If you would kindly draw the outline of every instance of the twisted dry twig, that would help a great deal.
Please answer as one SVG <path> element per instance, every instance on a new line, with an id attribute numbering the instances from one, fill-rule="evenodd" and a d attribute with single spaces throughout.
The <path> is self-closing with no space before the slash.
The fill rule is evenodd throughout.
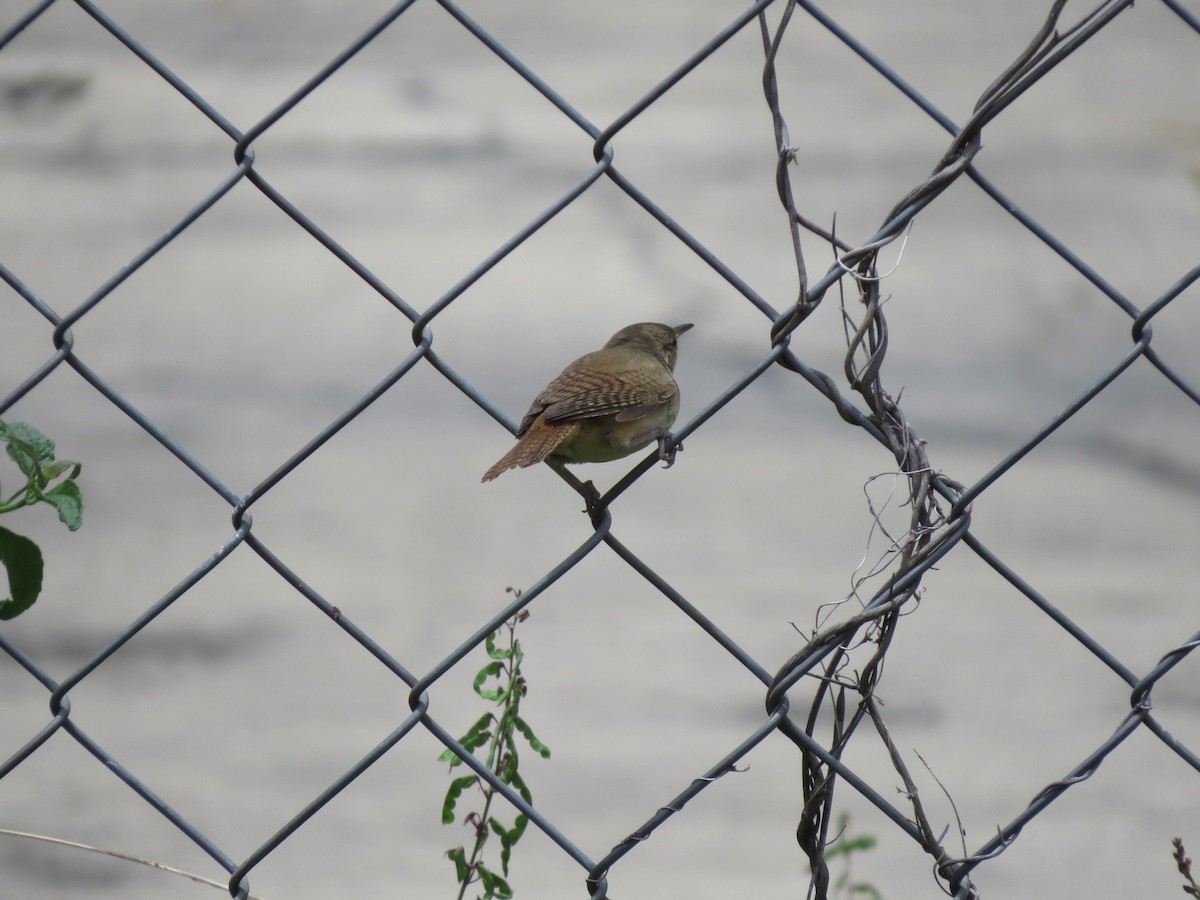
<path id="1" fill-rule="evenodd" d="M 968 879 L 970 861 L 955 858 L 940 844 L 903 758 L 892 741 L 874 692 L 903 608 L 919 594 L 922 574 L 967 531 L 969 505 L 956 513 L 957 528 L 948 522 L 939 504 L 939 496 L 957 497 L 962 487 L 934 472 L 922 440 L 907 420 L 896 398 L 883 386 L 882 371 L 889 343 L 877 265 L 879 250 L 903 234 L 918 213 L 967 171 L 981 147 L 982 128 L 1031 84 L 1120 11 L 1120 0 L 1107 0 L 1061 36 L 1055 29 L 1066 0 L 1053 0 L 1049 14 L 1030 43 L 980 97 L 968 122 L 959 129 L 928 177 L 897 201 L 874 236 L 854 249 L 808 222 L 796 209 L 788 167 L 797 159 L 780 107 L 776 60 L 798 0 L 788 0 L 772 35 L 764 13 L 759 16 L 764 48 L 764 93 L 772 116 L 777 153 L 776 185 L 789 222 L 798 280 L 797 300 L 772 326 L 772 342 L 781 343 L 816 309 L 828 288 L 849 273 L 860 301 L 857 323 L 844 311 L 848 325 L 844 377 L 868 408 L 865 419 L 844 399 L 830 376 L 808 369 L 844 419 L 854 424 L 871 426 L 872 433 L 888 447 L 907 482 L 910 511 L 907 536 L 895 542 L 895 569 L 888 582 L 857 614 L 816 634 L 780 668 L 768 691 L 768 707 L 778 707 L 788 687 L 820 665 L 821 675 L 803 730 L 812 738 L 822 708 L 832 714 L 832 735 L 827 752 L 838 760 L 859 724 L 869 717 L 887 748 L 913 810 L 913 832 L 924 849 L 933 856 L 939 874 L 959 896 L 977 896 Z M 824 860 L 836 775 L 829 765 L 797 740 L 802 752 L 803 805 L 796 835 L 813 871 L 808 895 L 826 900 L 830 875 Z M 835 248 L 835 263 L 817 285 L 810 289 L 801 241 L 801 229 L 816 234 Z M 861 669 L 848 676 L 851 650 L 864 644 L 874 647 Z M 790 351 L 780 356 L 780 364 L 798 372 L 802 369 Z M 852 711 L 847 703 L 848 690 L 861 698 Z"/>

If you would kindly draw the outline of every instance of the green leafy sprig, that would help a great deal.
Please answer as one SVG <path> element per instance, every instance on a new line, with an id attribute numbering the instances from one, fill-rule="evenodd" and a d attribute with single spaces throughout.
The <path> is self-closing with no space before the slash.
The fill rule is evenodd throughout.
<path id="1" fill-rule="evenodd" d="M 506 623 L 507 639 L 505 647 L 497 644 L 498 631 L 489 635 L 484 643 L 490 661 L 476 674 L 473 685 L 474 692 L 497 707 L 480 717 L 460 739 L 465 749 L 472 752 L 486 746 L 486 766 L 504 783 L 513 787 L 527 803 L 532 803 L 532 795 L 519 771 L 518 736 L 543 758 L 550 757 L 550 749 L 538 739 L 518 709 L 528 687 L 521 671 L 523 652 L 515 636 L 516 626 L 528 617 L 528 612 L 522 611 Z M 518 814 L 510 827 L 492 813 L 492 803 L 497 790 L 475 773 L 452 779 L 443 804 L 441 821 L 446 825 L 455 822 L 457 807 L 465 792 L 477 788 L 482 798 L 482 809 L 467 814 L 462 821 L 474 829 L 474 841 L 470 854 L 463 845 L 447 851 L 446 856 L 454 863 L 459 889 L 458 900 L 465 898 L 469 885 L 477 883 L 483 891 L 476 900 L 506 900 L 514 896 L 508 877 L 512 850 L 523 834 L 528 823 L 525 814 Z M 499 844 L 499 868 L 484 861 L 484 850 L 493 836 Z M 462 759 L 450 749 L 438 756 L 453 769 L 463 764 Z M 518 598 L 521 591 L 509 588 Z"/>
<path id="2" fill-rule="evenodd" d="M 31 426 L 21 422 L 7 423 L 0 421 L 0 443 L 4 444 L 7 455 L 17 465 L 25 479 L 25 484 L 7 497 L 0 486 L 0 514 L 11 512 L 24 507 L 44 503 L 56 508 L 60 520 L 73 532 L 82 525 L 83 502 L 81 492 L 76 480 L 82 469 L 81 463 L 55 459 L 55 443 Z M 33 605 L 41 591 L 44 569 L 43 555 L 37 544 L 30 539 L 0 526 L 0 562 L 7 574 L 9 593 L 0 603 L 0 620 L 12 619 Z"/>

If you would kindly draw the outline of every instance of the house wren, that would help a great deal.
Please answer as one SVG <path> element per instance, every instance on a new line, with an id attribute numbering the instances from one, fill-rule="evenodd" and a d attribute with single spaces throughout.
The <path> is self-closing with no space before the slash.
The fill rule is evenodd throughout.
<path id="1" fill-rule="evenodd" d="M 548 458 L 567 463 L 609 461 L 622 458 L 658 440 L 661 458 L 671 466 L 676 448 L 666 450 L 670 428 L 680 408 L 680 390 L 672 375 L 677 358 L 677 337 L 693 326 L 689 323 L 673 327 L 656 323 L 638 323 L 619 330 L 600 350 L 584 355 L 570 364 L 536 397 L 519 426 L 517 443 L 482 476 L 483 483 L 492 480 L 510 468 L 531 466 Z"/>

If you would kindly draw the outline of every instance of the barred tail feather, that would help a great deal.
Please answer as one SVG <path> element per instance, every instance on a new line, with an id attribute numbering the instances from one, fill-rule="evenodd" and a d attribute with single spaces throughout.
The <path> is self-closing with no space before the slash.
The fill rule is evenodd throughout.
<path id="1" fill-rule="evenodd" d="M 555 451 L 562 443 L 575 434 L 579 427 L 577 423 L 550 425 L 541 418 L 537 418 L 529 429 L 506 454 L 484 473 L 481 482 L 491 481 L 507 470 L 518 467 L 527 467 L 543 461 Z"/>

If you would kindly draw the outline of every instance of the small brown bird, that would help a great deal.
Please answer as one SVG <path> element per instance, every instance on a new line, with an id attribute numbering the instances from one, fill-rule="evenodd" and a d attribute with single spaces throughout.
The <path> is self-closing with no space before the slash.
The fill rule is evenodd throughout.
<path id="1" fill-rule="evenodd" d="M 622 458 L 658 440 L 661 458 L 671 466 L 676 448 L 666 451 L 669 430 L 680 408 L 680 390 L 672 374 L 677 358 L 677 337 L 693 326 L 689 323 L 673 327 L 656 323 L 638 323 L 619 330 L 600 350 L 587 354 L 572 362 L 536 397 L 519 426 L 517 443 L 482 476 L 483 483 L 492 480 L 510 468 L 531 466 L 548 458 L 568 463 L 609 461 Z"/>

